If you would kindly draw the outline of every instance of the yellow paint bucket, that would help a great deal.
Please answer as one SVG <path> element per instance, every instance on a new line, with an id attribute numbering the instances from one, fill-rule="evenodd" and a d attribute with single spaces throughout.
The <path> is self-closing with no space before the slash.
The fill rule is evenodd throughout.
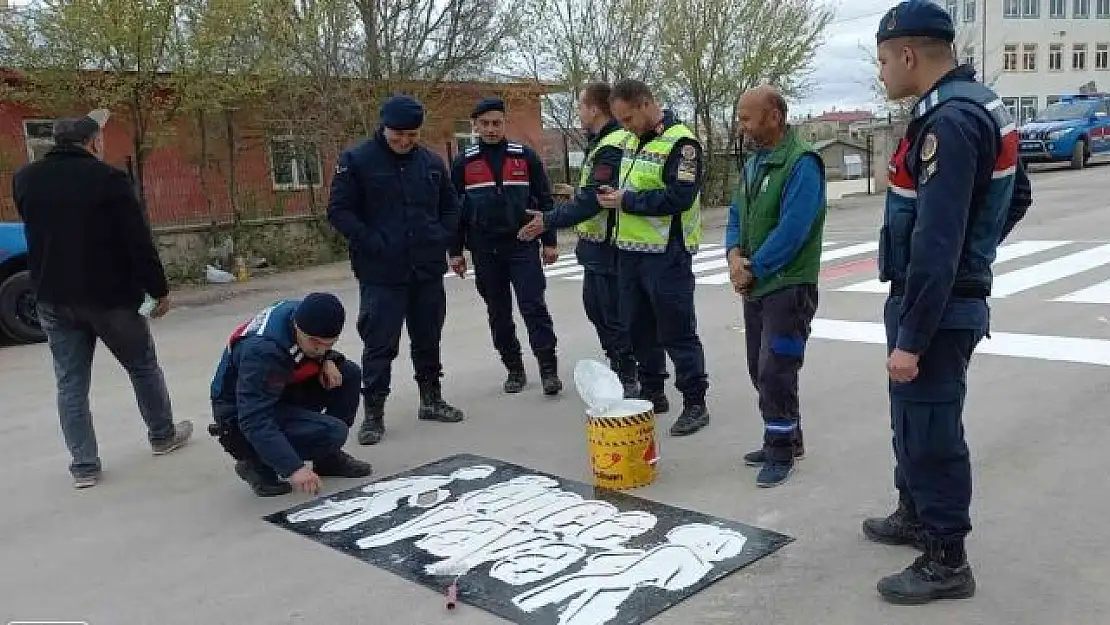
<path id="1" fill-rule="evenodd" d="M 617 403 L 602 416 L 587 416 L 587 434 L 588 446 L 595 485 L 616 490 L 623 490 L 645 486 L 653 482 L 657 473 L 658 451 L 655 436 L 655 418 L 652 402 L 644 400 L 626 400 Z"/>

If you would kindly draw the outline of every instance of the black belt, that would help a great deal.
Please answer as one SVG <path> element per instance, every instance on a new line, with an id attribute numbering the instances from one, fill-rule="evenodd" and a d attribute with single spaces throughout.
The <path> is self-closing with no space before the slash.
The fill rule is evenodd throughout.
<path id="1" fill-rule="evenodd" d="M 990 296 L 989 289 L 983 286 L 964 284 L 956 284 L 951 292 L 952 297 L 965 298 L 985 298 Z M 891 282 L 890 291 L 890 296 L 902 296 L 905 292 L 905 286 L 904 282 Z"/>

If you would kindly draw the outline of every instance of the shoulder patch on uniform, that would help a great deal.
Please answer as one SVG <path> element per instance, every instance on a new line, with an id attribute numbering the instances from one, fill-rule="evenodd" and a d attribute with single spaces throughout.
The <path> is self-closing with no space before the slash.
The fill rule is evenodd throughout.
<path id="1" fill-rule="evenodd" d="M 695 159 L 697 155 L 697 150 L 694 145 L 688 144 L 683 146 L 681 150 L 681 154 L 684 159 L 691 160 Z"/>
<path id="2" fill-rule="evenodd" d="M 340 163 L 337 163 L 334 170 L 334 174 L 342 174 L 348 170 L 347 166 Z"/>
<path id="3" fill-rule="evenodd" d="M 936 155 L 938 145 L 938 141 L 935 133 L 930 131 L 923 139 L 920 151 L 920 160 L 923 162 L 931 162 Z"/>

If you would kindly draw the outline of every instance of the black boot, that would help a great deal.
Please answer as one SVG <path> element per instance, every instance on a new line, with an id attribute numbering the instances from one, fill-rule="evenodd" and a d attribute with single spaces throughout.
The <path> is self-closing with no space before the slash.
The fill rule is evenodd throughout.
<path id="1" fill-rule="evenodd" d="M 508 372 L 507 377 L 503 385 L 503 389 L 505 393 L 514 394 L 522 392 L 527 384 L 527 378 L 522 356 L 519 352 L 514 354 L 502 355 L 502 360 L 505 365 Z"/>
<path id="2" fill-rule="evenodd" d="M 653 405 L 653 412 L 657 415 L 669 412 L 669 401 L 665 393 L 662 389 L 657 390 L 653 389 L 646 389 L 641 385 L 639 395 L 639 399 L 651 401 Z"/>
<path id="3" fill-rule="evenodd" d="M 695 433 L 706 426 L 709 422 L 710 418 L 707 408 L 703 400 L 686 400 L 682 412 L 670 429 L 671 436 L 685 436 Z"/>
<path id="4" fill-rule="evenodd" d="M 251 487 L 254 493 L 259 497 L 270 497 L 288 494 L 292 492 L 292 486 L 287 482 L 279 479 L 275 472 L 268 466 L 258 460 L 252 461 L 245 460 L 236 462 L 235 469 L 236 474 Z"/>
<path id="5" fill-rule="evenodd" d="M 611 367 L 620 380 L 623 388 L 623 397 L 626 399 L 634 399 L 639 398 L 640 392 L 637 381 L 636 362 L 633 356 L 629 355 L 615 355 L 610 357 Z"/>
<path id="6" fill-rule="evenodd" d="M 551 396 L 556 395 L 562 391 L 563 385 L 558 375 L 558 361 L 555 348 L 551 348 L 543 350 L 537 350 L 536 354 L 539 367 L 544 395 Z"/>
<path id="7" fill-rule="evenodd" d="M 440 382 L 419 382 L 420 398 L 420 404 L 418 418 L 422 420 L 450 423 L 458 422 L 464 420 L 464 415 L 462 411 L 450 405 L 442 399 Z"/>
<path id="8" fill-rule="evenodd" d="M 911 505 L 906 502 L 900 500 L 898 508 L 890 515 L 883 518 L 869 518 L 863 521 L 862 528 L 864 535 L 872 541 L 889 545 L 910 545 L 922 551 L 926 549 L 923 526 L 917 516 Z"/>
<path id="9" fill-rule="evenodd" d="M 877 590 L 888 602 L 904 605 L 918 605 L 941 599 L 960 599 L 973 597 L 976 590 L 976 583 L 970 566 L 967 561 L 962 541 L 943 542 L 930 538 L 925 553 L 917 558 L 914 562 L 901 572 L 881 579 L 877 585 Z"/>
<path id="10" fill-rule="evenodd" d="M 380 395 L 366 397 L 364 401 L 364 420 L 357 434 L 357 440 L 360 445 L 375 445 L 384 437 L 384 404 L 387 397 Z"/>
<path id="11" fill-rule="evenodd" d="M 372 475 L 372 464 L 354 458 L 344 451 L 340 450 L 327 456 L 313 461 L 313 471 L 322 477 L 333 477 L 356 478 L 366 477 Z"/>

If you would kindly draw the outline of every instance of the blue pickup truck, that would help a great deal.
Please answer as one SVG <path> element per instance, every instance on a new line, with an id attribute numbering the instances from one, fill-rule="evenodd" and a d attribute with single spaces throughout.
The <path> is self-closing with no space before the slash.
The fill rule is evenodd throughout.
<path id="1" fill-rule="evenodd" d="M 1040 112 L 1033 120 L 1020 128 L 1019 156 L 1025 162 L 1070 162 L 1072 169 L 1082 169 L 1094 155 L 1103 154 L 1110 155 L 1110 94 L 1100 93 L 1062 96 L 1060 100 Z"/>
<path id="2" fill-rule="evenodd" d="M 16 343 L 37 343 L 45 340 L 45 336 L 38 322 L 36 310 L 36 301 L 27 264 L 28 248 L 23 223 L 0 223 L 0 333 Z"/>

